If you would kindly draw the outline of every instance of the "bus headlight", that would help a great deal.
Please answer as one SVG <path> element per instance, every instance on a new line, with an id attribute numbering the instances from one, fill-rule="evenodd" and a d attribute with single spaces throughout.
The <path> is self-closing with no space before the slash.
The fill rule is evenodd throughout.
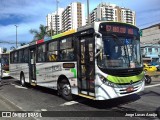
<path id="1" fill-rule="evenodd" d="M 111 87 L 115 87 L 115 84 L 111 82 L 106 78 L 100 75 L 99 76 L 100 78 L 103 83 L 104 84 Z"/>

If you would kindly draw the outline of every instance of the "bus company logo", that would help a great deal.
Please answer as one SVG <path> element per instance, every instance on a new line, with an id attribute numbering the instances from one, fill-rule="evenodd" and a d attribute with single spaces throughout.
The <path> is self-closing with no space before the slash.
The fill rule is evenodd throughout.
<path id="1" fill-rule="evenodd" d="M 130 82 L 130 85 L 134 84 L 133 83 L 132 79 Z"/>
<path id="2" fill-rule="evenodd" d="M 2 112 L 2 117 L 12 117 L 11 114 L 12 116 L 11 112 Z"/>

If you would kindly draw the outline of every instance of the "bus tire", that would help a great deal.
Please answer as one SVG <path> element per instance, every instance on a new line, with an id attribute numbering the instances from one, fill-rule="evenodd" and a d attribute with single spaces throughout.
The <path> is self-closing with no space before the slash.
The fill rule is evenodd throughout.
<path id="1" fill-rule="evenodd" d="M 62 86 L 62 96 L 65 100 L 70 101 L 73 99 L 72 93 L 71 92 L 71 88 L 69 84 L 70 83 L 65 82 L 67 83 L 63 83 Z"/>
<path id="2" fill-rule="evenodd" d="M 21 74 L 20 79 L 21 84 L 24 88 L 26 85 L 25 78 L 23 74 Z"/>

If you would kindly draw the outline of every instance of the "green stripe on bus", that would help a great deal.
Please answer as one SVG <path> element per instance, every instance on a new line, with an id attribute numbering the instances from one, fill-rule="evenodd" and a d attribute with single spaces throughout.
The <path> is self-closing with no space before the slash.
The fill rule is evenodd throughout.
<path id="1" fill-rule="evenodd" d="M 123 77 L 119 77 L 108 75 L 107 78 L 108 80 L 114 83 L 130 83 L 132 79 L 132 82 L 136 82 L 140 80 L 144 77 L 144 73 L 143 72 L 140 74 L 135 76 Z"/>
<path id="2" fill-rule="evenodd" d="M 73 68 L 69 70 L 74 73 L 74 78 L 76 78 L 77 77 L 76 70 L 77 69 Z"/>

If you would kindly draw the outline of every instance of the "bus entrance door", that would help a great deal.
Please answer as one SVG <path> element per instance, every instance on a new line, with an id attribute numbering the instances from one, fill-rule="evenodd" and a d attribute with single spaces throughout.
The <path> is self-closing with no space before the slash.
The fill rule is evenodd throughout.
<path id="1" fill-rule="evenodd" d="M 86 36 L 83 40 L 83 37 L 80 41 L 79 48 L 78 67 L 78 85 L 80 96 L 88 97 L 89 98 L 94 99 L 95 95 L 95 78 L 94 80 L 95 72 L 95 64 L 94 60 L 95 62 L 94 53 L 94 38 L 86 38 Z"/>
<path id="2" fill-rule="evenodd" d="M 34 49 L 30 49 L 30 61 L 29 64 L 30 62 L 29 68 L 30 66 L 30 84 L 34 86 L 36 85 L 36 52 L 35 47 Z"/>

